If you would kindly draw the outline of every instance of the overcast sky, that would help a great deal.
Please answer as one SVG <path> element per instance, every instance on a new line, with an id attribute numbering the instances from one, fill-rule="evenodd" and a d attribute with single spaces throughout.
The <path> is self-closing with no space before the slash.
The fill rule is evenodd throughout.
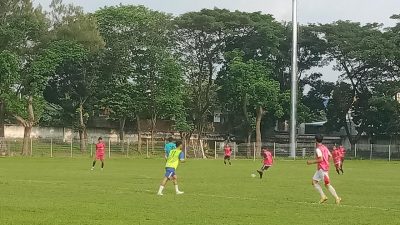
<path id="1" fill-rule="evenodd" d="M 364 23 L 375 22 L 382 23 L 386 26 L 392 26 L 396 23 L 388 17 L 394 14 L 400 14 L 400 0 L 298 0 L 298 14 L 299 22 L 303 24 L 310 23 L 329 23 L 338 20 L 350 20 Z M 292 0 L 64 0 L 64 3 L 73 3 L 81 6 L 87 11 L 92 12 L 104 6 L 118 5 L 119 3 L 126 4 L 140 4 L 152 9 L 178 15 L 190 11 L 197 11 L 203 8 L 226 8 L 232 10 L 249 11 L 247 12 L 260 11 L 271 14 L 279 21 L 286 21 L 291 20 L 291 8 Z M 324 68 L 324 80 L 337 81 L 337 73 L 331 71 L 331 68 Z M 33 0 L 34 2 L 39 3 L 45 8 L 50 4 L 51 0 Z"/>

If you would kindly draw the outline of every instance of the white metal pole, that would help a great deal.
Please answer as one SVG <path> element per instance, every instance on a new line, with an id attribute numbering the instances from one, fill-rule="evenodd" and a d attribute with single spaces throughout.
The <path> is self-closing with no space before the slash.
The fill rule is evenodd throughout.
<path id="1" fill-rule="evenodd" d="M 91 138 L 90 151 L 90 156 L 93 157 L 93 138 Z"/>
<path id="2" fill-rule="evenodd" d="M 388 158 L 390 162 L 391 160 L 391 145 L 389 143 L 389 150 L 388 148 L 389 152 L 389 157 Z"/>
<path id="3" fill-rule="evenodd" d="M 52 159 L 53 155 L 53 140 L 51 137 L 51 144 L 50 142 L 51 146 L 50 145 L 51 149 L 50 155 Z"/>
<path id="4" fill-rule="evenodd" d="M 276 144 L 274 141 L 273 146 L 273 156 L 275 159 L 276 155 Z"/>
<path id="5" fill-rule="evenodd" d="M 146 139 L 146 153 L 148 159 L 149 157 L 149 146 L 148 139 Z"/>
<path id="6" fill-rule="evenodd" d="M 292 25 L 293 29 L 292 40 L 292 58 L 291 81 L 291 107 L 290 140 L 290 155 L 294 160 L 296 156 L 296 128 L 297 124 L 296 120 L 297 116 L 297 64 L 297 10 L 297 0 L 293 0 L 292 3 Z"/>
<path id="7" fill-rule="evenodd" d="M 256 144 L 254 141 L 253 146 L 253 161 L 255 161 L 256 153 Z"/>
<path id="8" fill-rule="evenodd" d="M 234 142 L 234 159 L 236 159 L 236 151 L 237 149 L 236 142 Z"/>
<path id="9" fill-rule="evenodd" d="M 355 144 L 355 148 L 354 151 L 355 149 L 354 153 L 354 157 L 357 158 L 357 144 Z"/>
<path id="10" fill-rule="evenodd" d="M 374 145 L 370 144 L 370 160 L 372 160 L 372 156 L 373 146 Z"/>
<path id="11" fill-rule="evenodd" d="M 73 155 L 72 151 L 73 149 L 73 138 L 71 138 L 70 151 L 70 156 L 72 159 Z"/>
<path id="12" fill-rule="evenodd" d="M 30 156 L 34 155 L 33 154 L 33 147 L 32 138 L 30 138 Z"/>
<path id="13" fill-rule="evenodd" d="M 215 140 L 214 144 L 215 142 L 214 147 L 214 159 L 217 159 L 217 143 Z"/>
<path id="14" fill-rule="evenodd" d="M 129 148 L 130 142 L 128 137 L 127 144 L 126 156 L 129 157 Z"/>
<path id="15" fill-rule="evenodd" d="M 111 140 L 109 137 L 108 150 L 108 158 L 112 157 L 111 156 Z"/>

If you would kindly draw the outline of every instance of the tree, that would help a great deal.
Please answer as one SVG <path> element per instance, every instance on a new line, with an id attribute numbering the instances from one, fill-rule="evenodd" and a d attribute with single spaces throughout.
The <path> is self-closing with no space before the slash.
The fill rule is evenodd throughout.
<path id="1" fill-rule="evenodd" d="M 262 120 L 265 115 L 280 117 L 283 115 L 283 109 L 280 104 L 280 93 L 279 82 L 272 79 L 272 70 L 267 68 L 260 62 L 251 59 L 246 62 L 244 61 L 240 52 L 233 52 L 228 58 L 227 64 L 225 69 L 226 73 L 221 73 L 219 79 L 219 84 L 221 84 L 221 88 L 220 92 L 224 94 L 224 98 L 229 104 L 228 108 L 242 109 L 242 113 L 247 117 L 249 121 L 255 121 L 254 125 L 249 123 L 247 125 L 247 130 L 251 130 L 255 125 L 257 149 L 261 149 L 261 124 Z"/>
<path id="2" fill-rule="evenodd" d="M 140 125 L 140 118 L 149 118 L 151 122 L 151 136 L 153 141 L 157 119 L 164 118 L 174 118 L 177 113 L 176 108 L 181 108 L 182 103 L 182 84 L 183 80 L 180 66 L 176 62 L 171 50 L 173 44 L 170 33 L 172 29 L 172 17 L 163 13 L 150 10 L 142 6 L 121 6 L 117 7 L 107 7 L 96 12 L 96 17 L 99 24 L 100 31 L 106 42 L 106 52 L 108 65 L 103 68 L 106 79 L 111 83 L 112 87 L 118 87 L 112 91 L 122 98 L 118 100 L 113 97 L 105 95 L 102 102 L 109 107 L 113 113 L 113 117 L 123 121 L 128 117 L 136 116 L 137 120 L 139 139 L 141 134 Z M 131 89 L 132 93 L 127 95 L 125 88 Z M 107 101 L 114 102 L 108 105 Z M 113 104 L 118 101 L 119 103 Z"/>

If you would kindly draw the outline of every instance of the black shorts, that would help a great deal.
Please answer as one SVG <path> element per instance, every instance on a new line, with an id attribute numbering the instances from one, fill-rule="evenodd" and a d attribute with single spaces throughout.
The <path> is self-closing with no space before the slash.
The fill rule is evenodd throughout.
<path id="1" fill-rule="evenodd" d="M 224 161 L 226 159 L 230 159 L 230 156 L 225 155 L 224 157 Z"/>

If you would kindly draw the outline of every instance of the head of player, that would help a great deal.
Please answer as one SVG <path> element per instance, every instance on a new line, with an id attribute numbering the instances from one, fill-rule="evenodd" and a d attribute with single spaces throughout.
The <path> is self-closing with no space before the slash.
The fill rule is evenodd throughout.
<path id="1" fill-rule="evenodd" d="M 98 139 L 98 143 L 101 143 L 103 139 L 101 138 L 103 137 L 99 137 Z"/>

